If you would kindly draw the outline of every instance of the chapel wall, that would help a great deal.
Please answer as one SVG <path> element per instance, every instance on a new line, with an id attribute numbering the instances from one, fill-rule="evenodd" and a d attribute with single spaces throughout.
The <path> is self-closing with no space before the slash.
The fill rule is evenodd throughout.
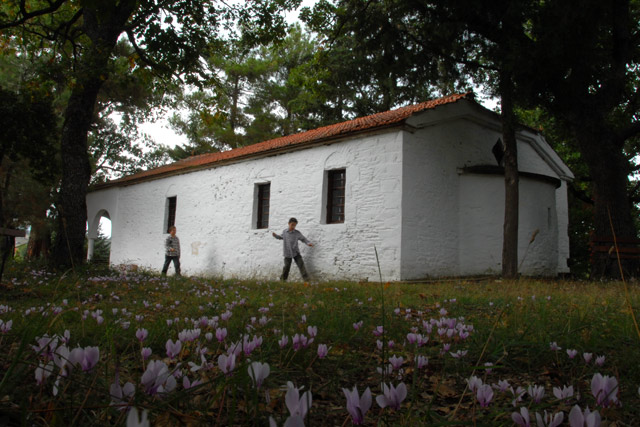
<path id="1" fill-rule="evenodd" d="M 176 219 L 177 234 L 181 241 L 183 274 L 190 274 L 245 279 L 278 279 L 282 268 L 282 243 L 271 236 L 271 232 L 281 233 L 291 216 L 298 218 L 298 228 L 315 246 L 300 245 L 307 269 L 317 279 L 378 280 L 378 273 L 374 245 L 377 249 L 385 280 L 398 280 L 400 275 L 401 139 L 398 131 L 393 131 L 282 154 L 269 156 L 121 187 L 118 208 L 118 222 L 114 222 L 112 264 L 131 264 L 157 271 L 161 268 L 164 256 L 166 198 L 177 196 Z M 323 224 L 323 188 L 326 178 L 326 170 L 346 168 L 346 192 L 345 221 L 341 224 Z M 255 185 L 270 182 L 270 217 L 268 229 L 255 229 Z M 298 270 L 293 265 L 290 280 L 300 280 Z"/>

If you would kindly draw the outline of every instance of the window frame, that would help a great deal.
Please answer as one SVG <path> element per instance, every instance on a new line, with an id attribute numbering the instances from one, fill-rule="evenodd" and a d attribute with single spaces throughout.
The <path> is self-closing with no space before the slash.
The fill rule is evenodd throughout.
<path id="1" fill-rule="evenodd" d="M 270 192 L 271 182 L 261 183 L 256 184 L 256 220 L 254 223 L 255 229 L 268 229 L 269 225 L 270 209 L 270 198 L 271 190 Z M 265 203 L 266 205 L 266 222 L 265 219 Z M 267 193 L 265 198 L 265 188 Z"/>
<path id="2" fill-rule="evenodd" d="M 346 168 L 327 170 L 326 213 L 326 224 L 340 224 L 345 222 L 346 212 L 345 213 L 346 199 Z M 336 207 L 341 208 L 341 215 L 335 212 Z M 336 199 L 342 199 L 342 203 L 338 203 L 334 200 Z M 342 192 L 336 197 L 334 193 L 335 191 Z"/>
<path id="3" fill-rule="evenodd" d="M 166 198 L 166 211 L 164 232 L 167 234 L 169 233 L 169 228 L 175 225 L 177 206 L 177 196 L 171 196 Z"/>

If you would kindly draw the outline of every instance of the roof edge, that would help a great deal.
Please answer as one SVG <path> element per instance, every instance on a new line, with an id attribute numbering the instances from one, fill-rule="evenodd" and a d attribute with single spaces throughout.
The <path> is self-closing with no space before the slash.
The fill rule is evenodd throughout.
<path id="1" fill-rule="evenodd" d="M 473 92 L 459 94 L 455 94 L 440 98 L 338 123 L 295 134 L 264 141 L 259 143 L 226 151 L 210 153 L 194 156 L 152 169 L 140 172 L 111 181 L 95 185 L 90 191 L 97 191 L 117 186 L 125 186 L 215 167 L 253 158 L 267 156 L 309 147 L 314 145 L 340 141 L 350 137 L 404 126 L 406 119 L 417 113 L 435 108 L 442 105 L 452 104 L 462 99 L 476 101 Z"/>

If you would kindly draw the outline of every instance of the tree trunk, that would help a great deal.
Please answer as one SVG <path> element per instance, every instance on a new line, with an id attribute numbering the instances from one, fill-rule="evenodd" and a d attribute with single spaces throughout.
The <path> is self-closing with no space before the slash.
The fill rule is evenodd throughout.
<path id="1" fill-rule="evenodd" d="M 613 136 L 596 129 L 583 127 L 577 133 L 581 151 L 589 169 L 592 180 L 594 200 L 594 234 L 599 238 L 605 238 L 611 241 L 622 239 L 637 239 L 637 234 L 632 215 L 631 203 L 628 194 L 628 182 L 629 164 L 622 151 L 613 141 Z M 620 278 L 620 270 L 616 257 L 608 254 L 595 252 L 592 258 L 592 277 L 597 278 L 607 277 Z M 625 276 L 637 276 L 639 272 L 639 265 L 638 260 L 621 258 L 621 263 Z"/>
<path id="2" fill-rule="evenodd" d="M 98 92 L 102 84 L 101 80 L 92 76 L 88 76 L 75 87 L 68 102 L 62 133 L 61 150 L 63 158 L 62 167 L 62 182 L 57 206 L 60 217 L 58 224 L 58 231 L 52 257 L 54 264 L 66 267 L 82 264 L 84 257 L 83 251 L 87 217 L 86 203 L 85 199 L 91 172 L 89 160 L 87 153 L 87 135 L 91 124 L 94 107 Z"/>
<path id="3" fill-rule="evenodd" d="M 500 84 L 501 106 L 501 114 L 503 130 L 505 181 L 505 210 L 503 230 L 502 276 L 506 278 L 516 278 L 518 274 L 518 229 L 519 207 L 519 183 L 517 153 L 517 143 L 515 135 L 515 122 L 513 110 L 513 86 L 510 75 L 502 71 Z"/>
<path id="4" fill-rule="evenodd" d="M 77 67 L 76 80 L 66 108 L 61 140 L 62 170 L 62 181 L 57 205 L 59 213 L 58 229 L 51 260 L 56 266 L 73 267 L 84 262 L 84 244 L 87 218 L 86 203 L 86 195 L 91 172 L 87 148 L 87 136 L 92 122 L 96 99 L 99 91 L 109 74 L 109 60 L 118 38 L 135 7 L 135 1 L 128 0 L 117 3 L 103 2 L 89 3 L 83 9 L 84 29 L 91 41 L 80 58 Z"/>
<path id="5" fill-rule="evenodd" d="M 51 244 L 51 230 L 47 223 L 46 212 L 41 212 L 42 218 L 43 219 L 34 221 L 31 225 L 31 229 L 27 246 L 26 259 L 37 259 L 41 257 L 48 258 Z"/>

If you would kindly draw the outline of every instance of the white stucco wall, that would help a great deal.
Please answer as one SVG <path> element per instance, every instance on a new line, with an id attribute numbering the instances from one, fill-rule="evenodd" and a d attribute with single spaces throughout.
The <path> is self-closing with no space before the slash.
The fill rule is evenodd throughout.
<path id="1" fill-rule="evenodd" d="M 570 271 L 567 262 L 570 256 L 570 244 L 568 231 L 569 221 L 569 212 L 567 188 L 567 182 L 563 180 L 560 187 L 556 190 L 556 206 L 558 229 L 558 273 L 569 273 Z"/>
<path id="2" fill-rule="evenodd" d="M 502 137 L 499 122 L 494 118 L 481 116 L 475 108 L 455 105 L 443 107 L 411 119 L 411 124 L 418 128 L 413 132 L 405 132 L 403 178 L 402 279 L 407 280 L 429 277 L 501 273 L 504 207 L 504 176 L 498 175 L 462 174 L 462 168 L 481 165 L 497 165 L 492 149 L 498 139 Z M 559 261 L 564 258 L 564 268 L 568 254 L 567 226 L 566 185 L 556 190 L 555 185 L 520 176 L 519 257 L 521 264 L 520 273 L 528 275 L 556 275 L 563 268 Z M 558 167 L 548 160 L 547 150 L 553 152 L 545 141 L 529 131 L 521 131 L 518 135 L 518 158 L 520 170 L 559 179 Z M 539 230 L 534 243 L 528 245 L 534 230 Z"/>
<path id="3" fill-rule="evenodd" d="M 504 178 L 499 175 L 485 175 L 467 174 L 460 176 L 460 218 L 465 218 L 459 222 L 460 243 L 459 250 L 459 275 L 487 274 L 500 274 L 501 268 L 503 234 L 502 219 L 504 215 Z M 519 272 L 525 275 L 555 275 L 557 271 L 558 248 L 557 243 L 557 217 L 555 207 L 555 188 L 553 184 L 520 176 L 519 201 L 518 260 Z M 531 241 L 535 233 L 535 240 Z"/>
<path id="4" fill-rule="evenodd" d="M 271 232 L 281 233 L 292 215 L 299 219 L 298 229 L 316 246 L 299 245 L 309 272 L 317 279 L 379 280 L 374 245 L 378 250 L 383 280 L 408 280 L 428 277 L 499 273 L 501 269 L 502 227 L 504 212 L 504 176 L 463 172 L 464 167 L 497 164 L 491 149 L 501 135 L 497 118 L 468 101 L 436 108 L 410 117 L 404 130 L 390 129 L 333 143 L 228 164 L 204 170 L 95 191 L 87 196 L 90 238 L 94 234 L 101 215 L 106 211 L 112 221 L 111 264 L 133 264 L 159 272 L 163 264 L 167 197 L 177 196 L 176 224 L 182 248 L 181 264 L 184 274 L 224 277 L 278 279 L 282 268 L 282 243 L 271 236 Z M 520 177 L 519 255 L 522 274 L 551 275 L 565 271 L 568 252 L 568 208 L 565 182 L 557 190 L 552 182 Z M 572 178 L 571 173 L 539 134 L 524 130 L 518 136 L 519 170 L 564 180 Z M 325 224 L 326 170 L 346 168 L 346 211 L 344 224 Z M 269 229 L 256 229 L 256 184 L 271 183 Z M 291 280 L 300 280 L 298 269 L 292 265 Z M 528 244 L 535 229 L 539 230 L 533 243 Z"/>
<path id="5" fill-rule="evenodd" d="M 378 279 L 374 244 L 377 248 L 384 280 L 400 279 L 400 231 L 402 139 L 398 131 L 276 155 L 244 161 L 206 170 L 120 187 L 116 218 L 112 217 L 111 264 L 132 264 L 158 271 L 164 260 L 164 227 L 166 197 L 177 196 L 176 225 L 181 243 L 183 273 L 226 277 L 278 279 L 282 268 L 282 243 L 271 236 L 271 232 L 281 233 L 292 215 L 299 220 L 298 228 L 315 246 L 300 245 L 307 268 L 316 279 Z M 324 224 L 323 187 L 327 170 L 346 167 L 346 191 L 345 222 L 341 224 Z M 255 185 L 271 182 L 269 230 L 255 229 L 254 209 Z M 115 189 L 92 192 L 89 201 L 93 211 L 101 209 L 99 199 Z M 290 278 L 297 281 L 300 277 L 294 264 Z"/>

